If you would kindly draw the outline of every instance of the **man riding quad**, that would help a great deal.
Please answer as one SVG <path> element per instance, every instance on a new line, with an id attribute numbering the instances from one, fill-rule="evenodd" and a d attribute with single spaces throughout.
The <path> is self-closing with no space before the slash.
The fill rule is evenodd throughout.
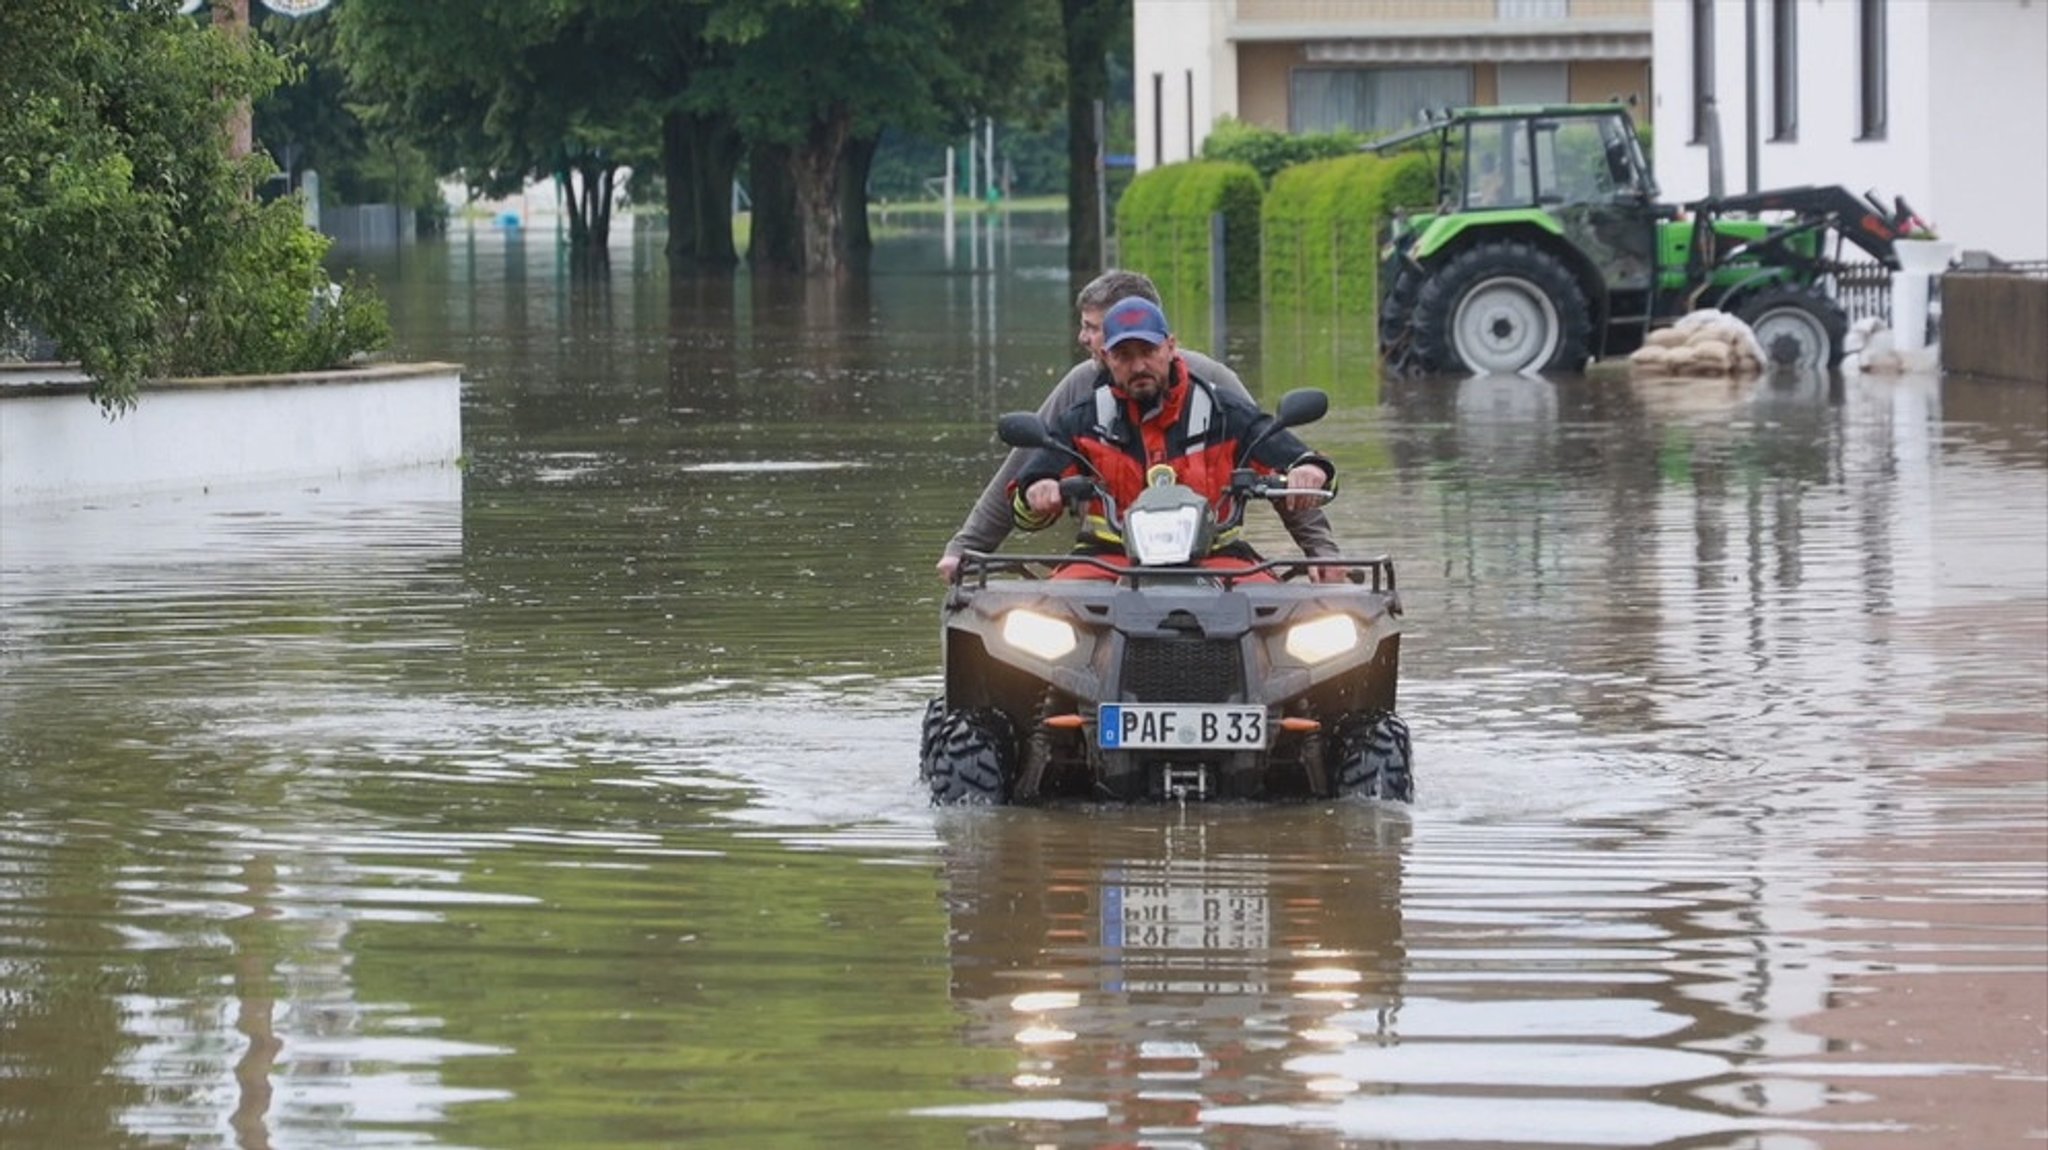
<path id="1" fill-rule="evenodd" d="M 1060 555 L 1000 555 L 966 549 L 950 575 L 942 615 L 946 690 L 926 711 L 919 770 L 936 803 L 1025 803 L 1064 798 L 1104 800 L 1331 798 L 1350 795 L 1407 801 L 1413 797 L 1409 730 L 1394 711 L 1401 609 L 1391 560 L 1320 556 L 1262 560 L 1240 536 L 1245 509 L 1252 501 L 1321 502 L 1334 491 L 1335 467 L 1288 430 L 1322 417 L 1329 403 L 1322 391 L 1291 391 L 1270 416 L 1189 370 L 1156 303 L 1127 297 L 1105 312 L 1103 359 L 1110 373 L 1089 398 L 1049 422 L 1031 411 L 1005 415 L 998 424 L 1003 442 L 1028 452 L 1009 493 L 1017 526 L 1041 531 L 1072 507 L 1080 524 L 1075 549 Z"/>
<path id="2" fill-rule="evenodd" d="M 1270 419 L 1241 397 L 1221 391 L 1191 373 L 1158 305 L 1134 296 L 1114 303 L 1103 316 L 1103 354 L 1112 380 L 1088 400 L 1066 411 L 1048 431 L 1057 442 L 1027 460 L 1013 491 L 1014 524 L 1023 531 L 1043 530 L 1057 520 L 1065 504 L 1060 479 L 1081 473 L 1069 451 L 1077 452 L 1090 463 L 1101 484 L 1081 526 L 1076 552 L 1108 557 L 1104 565 L 1067 565 L 1055 577 L 1112 578 L 1126 547 L 1101 501 L 1105 494 L 1120 507 L 1130 507 L 1144 488 L 1163 481 L 1178 482 L 1206 496 L 1218 521 L 1231 519 L 1228 488 L 1239 463 L 1237 454 Z M 1291 432 L 1280 428 L 1262 436 L 1250 461 L 1258 471 L 1285 474 L 1287 488 L 1334 493 L 1336 465 L 1311 451 Z M 1259 559 L 1234 526 L 1218 534 L 1202 565 L 1216 567 L 1248 567 Z M 1295 510 L 1321 503 L 1320 497 L 1289 496 L 1284 505 Z"/>

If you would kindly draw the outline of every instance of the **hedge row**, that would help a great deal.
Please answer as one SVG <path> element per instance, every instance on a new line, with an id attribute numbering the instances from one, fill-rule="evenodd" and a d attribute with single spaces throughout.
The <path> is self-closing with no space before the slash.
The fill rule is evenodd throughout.
<path id="1" fill-rule="evenodd" d="M 1359 154 L 1302 163 L 1278 171 L 1268 192 L 1254 169 L 1242 162 L 1199 160 L 1158 167 L 1138 176 L 1123 196 L 1116 211 L 1120 264 L 1151 275 L 1171 309 L 1184 309 L 1214 298 L 1210 275 L 1210 217 L 1219 212 L 1224 216 L 1226 294 L 1234 302 L 1263 299 L 1267 310 L 1284 309 L 1327 315 L 1372 317 L 1376 307 L 1377 264 L 1383 222 L 1396 206 L 1427 210 L 1434 198 L 1433 168 L 1428 156 L 1409 153 L 1393 157 Z"/>
<path id="2" fill-rule="evenodd" d="M 1135 178 L 1115 209 L 1120 264 L 1147 273 L 1161 289 L 1162 297 L 1175 308 L 1195 298 L 1209 300 L 1216 294 L 1211 279 L 1211 217 L 1220 212 L 1224 218 L 1225 298 L 1234 301 L 1255 300 L 1259 297 L 1261 180 L 1252 166 L 1238 162 L 1196 161 L 1155 168 Z"/>
<path id="3" fill-rule="evenodd" d="M 1312 314 L 1371 317 L 1376 311 L 1378 266 L 1383 225 L 1396 207 L 1427 210 L 1435 197 L 1433 165 L 1428 155 L 1408 153 L 1392 157 L 1363 154 L 1314 162 L 1285 169 L 1277 175 L 1262 210 L 1262 295 L 1268 310 L 1295 310 Z"/>

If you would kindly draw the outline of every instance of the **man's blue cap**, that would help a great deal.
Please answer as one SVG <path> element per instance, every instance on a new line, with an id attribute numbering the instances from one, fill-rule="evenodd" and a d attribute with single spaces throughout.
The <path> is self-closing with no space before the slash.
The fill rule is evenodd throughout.
<path id="1" fill-rule="evenodd" d="M 1111 305 L 1103 318 L 1103 348 L 1108 349 L 1128 339 L 1140 339 L 1154 346 L 1162 345 L 1170 334 L 1166 318 L 1160 308 L 1148 300 L 1136 296 L 1123 299 Z"/>

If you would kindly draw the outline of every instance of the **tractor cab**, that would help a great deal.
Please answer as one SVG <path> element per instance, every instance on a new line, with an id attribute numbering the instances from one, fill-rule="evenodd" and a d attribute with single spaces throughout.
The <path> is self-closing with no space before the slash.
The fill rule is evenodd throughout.
<path id="1" fill-rule="evenodd" d="M 1550 109 L 1471 117 L 1444 134 L 1441 161 L 1445 175 L 1443 186 L 1462 196 L 1454 210 L 1476 211 L 1594 202 L 1649 203 L 1658 195 L 1626 111 L 1603 107 L 1597 110 Z"/>

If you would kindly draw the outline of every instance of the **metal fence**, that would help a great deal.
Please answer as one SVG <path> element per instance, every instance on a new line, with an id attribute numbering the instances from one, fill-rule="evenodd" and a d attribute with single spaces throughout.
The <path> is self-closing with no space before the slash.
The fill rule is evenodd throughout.
<path id="1" fill-rule="evenodd" d="M 1834 276 L 1834 294 L 1852 323 L 1862 319 L 1876 317 L 1890 327 L 1892 319 L 1891 292 L 1892 283 L 1890 270 L 1884 265 L 1875 261 L 1858 261 L 1845 264 Z"/>

